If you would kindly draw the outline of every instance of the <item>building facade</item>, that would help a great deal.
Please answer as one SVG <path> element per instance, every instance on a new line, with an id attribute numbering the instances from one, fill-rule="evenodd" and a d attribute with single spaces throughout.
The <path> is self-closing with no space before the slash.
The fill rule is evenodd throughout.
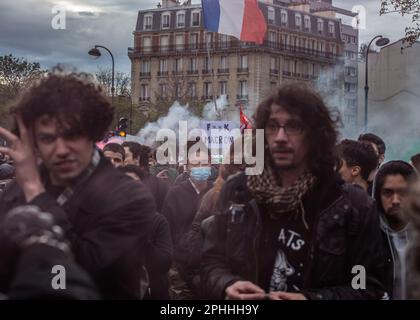
<path id="1" fill-rule="evenodd" d="M 186 93 L 204 101 L 210 101 L 222 95 L 226 95 L 229 107 L 234 108 L 241 104 L 251 112 L 275 88 L 288 81 L 300 81 L 309 82 L 322 89 L 328 88 L 336 97 L 333 107 L 342 109 L 344 98 L 344 66 L 345 46 L 341 21 L 335 17 L 327 0 L 327 9 L 315 8 L 310 0 L 290 1 L 269 0 L 258 3 L 267 21 L 268 28 L 263 45 L 238 41 L 232 37 L 205 31 L 201 5 L 193 5 L 189 0 L 181 4 L 175 1 L 164 1 L 157 8 L 139 11 L 134 38 L 134 48 L 129 48 L 128 55 L 132 62 L 132 91 L 133 103 L 145 109 L 152 103 L 157 103 L 159 98 L 167 94 L 167 90 L 175 90 L 178 95 Z"/>
<path id="2" fill-rule="evenodd" d="M 368 131 L 373 132 L 381 136 L 387 144 L 387 160 L 398 159 L 409 160 L 412 155 L 420 152 L 420 101 L 420 43 L 416 42 L 410 48 L 400 40 L 383 47 L 379 52 L 369 52 L 368 75 L 369 94 L 368 99 Z M 359 64 L 359 87 L 365 87 L 365 62 Z M 364 123 L 365 106 L 363 102 L 359 107 L 360 122 Z M 359 101 L 364 101 L 364 90 L 359 91 Z"/>

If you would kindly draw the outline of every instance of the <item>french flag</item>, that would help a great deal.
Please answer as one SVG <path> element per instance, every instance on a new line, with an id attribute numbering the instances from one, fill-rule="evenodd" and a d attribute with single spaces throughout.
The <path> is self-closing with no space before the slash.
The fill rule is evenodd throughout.
<path id="1" fill-rule="evenodd" d="M 258 5 L 258 0 L 202 0 L 203 13 L 204 17 L 204 25 L 207 30 L 222 34 L 230 35 L 247 42 L 254 42 L 258 44 L 262 44 L 267 30 L 267 25 L 263 14 Z"/>

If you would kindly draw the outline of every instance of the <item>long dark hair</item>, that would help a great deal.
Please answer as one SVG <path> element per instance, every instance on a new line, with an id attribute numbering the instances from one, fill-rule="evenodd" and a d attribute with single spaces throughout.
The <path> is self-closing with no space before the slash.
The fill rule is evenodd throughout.
<path id="1" fill-rule="evenodd" d="M 333 111 L 328 109 L 321 96 L 310 87 L 304 84 L 296 83 L 290 83 L 279 88 L 276 93 L 271 96 L 261 103 L 256 111 L 254 117 L 257 129 L 265 129 L 266 125 L 271 114 L 271 106 L 275 104 L 282 107 L 291 114 L 299 116 L 306 127 L 308 133 L 307 138 L 309 147 L 308 158 L 308 165 L 311 172 L 318 177 L 331 177 L 334 173 L 334 167 L 337 163 L 337 158 L 335 154 L 335 147 L 338 135 L 337 128 L 340 121 L 339 115 L 333 115 Z"/>

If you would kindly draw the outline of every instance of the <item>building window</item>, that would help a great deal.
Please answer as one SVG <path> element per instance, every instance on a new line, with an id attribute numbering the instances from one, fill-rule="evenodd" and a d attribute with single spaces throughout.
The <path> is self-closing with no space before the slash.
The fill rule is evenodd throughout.
<path id="1" fill-rule="evenodd" d="M 150 73 L 150 62 L 147 60 L 143 60 L 141 63 L 141 73 L 145 74 L 146 73 Z"/>
<path id="2" fill-rule="evenodd" d="M 162 73 L 169 71 L 167 69 L 167 59 L 160 59 L 159 64 L 159 71 Z"/>
<path id="3" fill-rule="evenodd" d="M 182 72 L 183 67 L 183 63 L 182 58 L 176 58 L 174 61 L 174 70 L 177 74 L 178 73 Z"/>
<path id="4" fill-rule="evenodd" d="M 283 62 L 283 74 L 286 75 L 290 75 L 290 61 L 289 59 L 285 59 Z"/>
<path id="5" fill-rule="evenodd" d="M 213 33 L 211 33 L 207 32 L 206 37 L 206 49 L 208 45 L 209 48 L 213 48 Z"/>
<path id="6" fill-rule="evenodd" d="M 177 13 L 177 27 L 180 28 L 184 28 L 185 26 L 185 14 L 184 12 L 181 12 Z"/>
<path id="7" fill-rule="evenodd" d="M 288 20 L 288 16 L 287 11 L 283 10 L 281 12 L 281 21 L 282 25 L 286 26 L 285 25 L 287 24 Z"/>
<path id="8" fill-rule="evenodd" d="M 211 68 L 210 63 L 210 59 L 207 57 L 205 57 L 204 62 L 204 71 L 208 73 L 209 72 Z"/>
<path id="9" fill-rule="evenodd" d="M 247 56 L 245 55 L 240 55 L 239 60 L 239 68 L 245 69 L 243 68 L 248 68 L 247 60 Z"/>
<path id="10" fill-rule="evenodd" d="M 288 35 L 286 34 L 282 34 L 281 37 L 282 44 L 283 46 L 287 46 L 288 44 Z"/>
<path id="11" fill-rule="evenodd" d="M 190 83 L 189 84 L 189 93 L 191 97 L 197 97 L 197 88 L 196 83 L 192 82 Z"/>
<path id="12" fill-rule="evenodd" d="M 161 97 L 166 97 L 167 93 L 167 85 L 164 83 L 160 84 L 159 85 L 159 93 Z"/>
<path id="13" fill-rule="evenodd" d="M 276 71 L 277 71 L 277 58 L 275 57 L 271 57 L 270 62 L 270 66 L 271 72 Z"/>
<path id="14" fill-rule="evenodd" d="M 239 97 L 237 98 L 242 99 L 247 99 L 247 81 L 243 80 L 239 81 L 239 89 L 238 87 Z"/>
<path id="15" fill-rule="evenodd" d="M 160 36 L 160 43 L 161 51 L 168 51 L 169 49 L 169 36 L 165 35 L 161 35 L 163 36 Z"/>
<path id="16" fill-rule="evenodd" d="M 353 67 L 346 67 L 346 75 L 349 76 L 356 76 L 357 74 L 357 69 Z"/>
<path id="17" fill-rule="evenodd" d="M 144 52 L 151 52 L 152 49 L 151 44 L 151 37 L 143 37 L 142 40 L 142 45 Z"/>
<path id="18" fill-rule="evenodd" d="M 227 95 L 227 83 L 226 81 L 222 81 L 221 83 L 220 81 L 220 95 Z"/>
<path id="19" fill-rule="evenodd" d="M 333 22 L 329 22 L 328 29 L 329 27 L 329 34 L 332 38 L 335 34 L 335 26 Z"/>
<path id="20" fill-rule="evenodd" d="M 198 47 L 198 34 L 197 34 L 193 33 L 195 34 L 190 34 L 190 48 L 193 49 L 197 49 Z"/>
<path id="21" fill-rule="evenodd" d="M 212 84 L 209 82 L 205 82 L 203 88 L 204 95 L 205 99 L 209 99 L 213 98 L 211 96 L 211 92 Z"/>
<path id="22" fill-rule="evenodd" d="M 310 18 L 309 16 L 305 16 L 304 19 L 304 25 L 305 31 L 310 31 L 311 27 Z"/>
<path id="23" fill-rule="evenodd" d="M 200 25 L 200 12 L 198 11 L 194 11 L 196 12 L 192 12 L 192 21 L 191 23 L 192 27 L 199 27 Z"/>
<path id="24" fill-rule="evenodd" d="M 228 46 L 229 37 L 227 35 L 219 34 L 219 39 L 220 47 L 223 48 L 227 48 Z"/>
<path id="25" fill-rule="evenodd" d="M 295 14 L 295 24 L 297 29 L 301 29 L 302 22 L 301 15 L 299 14 Z"/>
<path id="26" fill-rule="evenodd" d="M 147 15 L 145 16 L 144 17 L 144 25 L 143 29 L 146 30 L 152 30 L 153 18 L 153 16 L 151 15 Z"/>
<path id="27" fill-rule="evenodd" d="M 169 13 L 165 13 L 163 14 L 162 15 L 162 29 L 168 29 L 170 26 L 170 15 Z"/>
<path id="28" fill-rule="evenodd" d="M 182 97 L 181 86 L 181 84 L 180 83 L 176 83 L 175 86 L 175 91 L 176 97 L 177 99 L 181 97 Z"/>
<path id="29" fill-rule="evenodd" d="M 220 59 L 220 69 L 227 69 L 227 56 L 221 56 Z"/>
<path id="30" fill-rule="evenodd" d="M 356 53 L 351 51 L 345 51 L 346 58 L 350 60 L 355 60 L 356 58 Z"/>
<path id="31" fill-rule="evenodd" d="M 353 83 L 345 83 L 345 91 L 348 92 L 355 93 L 357 90 L 357 85 Z"/>
<path id="32" fill-rule="evenodd" d="M 275 9 L 272 7 L 268 7 L 268 23 L 271 24 L 275 24 Z"/>
<path id="33" fill-rule="evenodd" d="M 184 35 L 176 35 L 175 41 L 176 45 L 176 49 L 179 50 L 183 50 L 184 48 Z"/>
<path id="34" fill-rule="evenodd" d="M 357 100 L 355 99 L 348 99 L 347 102 L 347 107 L 349 108 L 353 108 L 357 106 Z"/>
<path id="35" fill-rule="evenodd" d="M 318 19 L 317 22 L 317 26 L 318 32 L 319 34 L 323 34 L 323 29 L 324 23 L 322 19 Z"/>
<path id="36" fill-rule="evenodd" d="M 142 101 L 148 101 L 149 99 L 149 85 L 147 84 L 143 84 L 141 85 L 141 89 L 140 96 Z"/>
<path id="37" fill-rule="evenodd" d="M 197 58 L 191 58 L 190 61 L 189 66 L 189 70 L 194 72 L 197 71 Z"/>
<path id="38" fill-rule="evenodd" d="M 271 47 L 275 47 L 277 43 L 277 33 L 273 31 L 270 31 L 268 35 L 269 44 Z"/>

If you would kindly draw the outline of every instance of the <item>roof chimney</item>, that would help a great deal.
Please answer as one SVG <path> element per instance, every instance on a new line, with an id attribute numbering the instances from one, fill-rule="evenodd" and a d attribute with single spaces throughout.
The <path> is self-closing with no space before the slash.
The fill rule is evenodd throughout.
<path id="1" fill-rule="evenodd" d="M 179 4 L 178 1 L 174 0 L 163 0 L 162 3 L 162 8 L 169 8 L 177 6 Z"/>

